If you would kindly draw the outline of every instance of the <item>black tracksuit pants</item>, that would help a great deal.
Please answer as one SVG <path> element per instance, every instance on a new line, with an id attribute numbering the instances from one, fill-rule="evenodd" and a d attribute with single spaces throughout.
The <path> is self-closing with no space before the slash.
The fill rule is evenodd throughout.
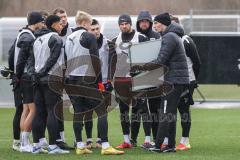
<path id="1" fill-rule="evenodd" d="M 93 121 L 93 118 L 96 118 L 94 117 L 93 116 L 93 111 L 94 110 L 87 112 L 84 117 L 84 124 L 87 138 L 89 139 L 92 138 Z M 111 96 L 111 94 L 107 92 L 103 92 L 103 95 L 106 103 L 105 104 L 106 110 L 109 105 L 109 103 Z M 98 128 L 97 131 L 97 137 L 100 138 L 100 134 Z M 97 120 L 99 121 L 99 119 Z M 99 124 L 99 122 L 97 123 Z M 98 124 L 97 126 L 99 126 Z"/>
<path id="2" fill-rule="evenodd" d="M 152 126 L 151 114 L 149 110 L 147 105 L 148 101 L 147 99 L 137 99 L 136 101 L 136 105 L 134 105 L 132 109 L 131 120 L 131 139 L 136 142 L 137 142 L 137 139 L 139 132 L 141 121 L 141 119 L 143 123 L 143 127 L 145 135 L 146 136 L 151 136 L 151 124 Z"/>
<path id="3" fill-rule="evenodd" d="M 83 123 L 85 115 L 88 114 L 94 110 L 97 114 L 98 118 L 98 125 L 99 135 L 102 140 L 102 142 L 108 142 L 108 129 L 107 114 L 107 110 L 104 104 L 103 97 L 102 93 L 97 89 L 97 85 L 94 83 L 89 83 L 88 84 L 87 79 L 93 79 L 88 81 L 93 82 L 94 77 L 84 79 L 84 77 L 70 77 L 67 82 L 67 84 L 65 87 L 67 94 L 68 94 L 73 105 L 74 110 L 73 125 L 76 141 L 77 142 L 82 142 L 82 135 Z M 91 121 L 91 117 L 90 119 L 85 119 L 85 121 Z"/>
<path id="4" fill-rule="evenodd" d="M 186 85 L 174 85 L 174 88 L 172 92 L 171 92 L 167 95 L 162 97 L 160 110 L 159 119 L 159 123 L 158 130 L 155 142 L 156 147 L 159 148 L 163 142 L 165 137 L 168 137 L 169 139 L 168 143 L 169 147 L 175 147 L 176 128 L 177 114 L 177 109 L 180 99 L 180 97 L 186 87 L 184 86 Z"/>
<path id="5" fill-rule="evenodd" d="M 14 94 L 15 108 L 16 108 L 13 120 L 13 136 L 15 140 L 19 140 L 20 138 L 20 121 L 23 110 L 23 105 L 22 101 L 23 97 L 22 98 L 20 87 L 16 87 L 18 88 L 15 88 L 13 92 Z"/>
<path id="6" fill-rule="evenodd" d="M 189 137 L 190 130 L 191 126 L 191 118 L 190 109 L 190 105 L 193 105 L 194 103 L 193 98 L 192 98 L 195 87 L 195 82 L 192 83 L 188 86 L 189 92 L 185 95 L 182 97 L 181 98 L 179 103 L 178 108 L 180 115 L 181 119 L 182 133 L 182 137 Z"/>
<path id="7" fill-rule="evenodd" d="M 159 114 L 161 102 L 161 97 L 155 97 L 157 98 L 153 98 L 149 99 L 149 107 L 151 115 L 151 119 L 152 121 L 151 126 L 153 138 L 154 142 L 155 141 L 157 134 L 159 122 Z"/>
<path id="8" fill-rule="evenodd" d="M 55 112 L 55 107 L 59 107 L 59 102 L 61 102 L 61 98 L 59 94 L 55 93 L 49 86 L 47 83 L 40 83 L 35 89 L 34 102 L 35 100 L 36 108 L 36 114 L 33 120 L 32 128 L 33 136 L 33 140 L 34 144 L 39 142 L 39 138 L 43 138 L 43 134 L 45 130 L 45 125 L 47 126 L 49 138 L 49 145 L 56 144 L 56 142 L 58 131 L 58 125 L 57 118 Z"/>

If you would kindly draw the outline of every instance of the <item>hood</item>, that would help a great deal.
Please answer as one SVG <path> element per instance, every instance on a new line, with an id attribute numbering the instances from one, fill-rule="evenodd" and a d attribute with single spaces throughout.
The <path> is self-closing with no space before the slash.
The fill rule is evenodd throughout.
<path id="1" fill-rule="evenodd" d="M 166 29 L 162 34 L 163 35 L 164 35 L 169 32 L 173 32 L 177 34 L 179 37 L 183 37 L 184 35 L 184 30 L 182 26 L 174 22 L 172 22 Z"/>
<path id="2" fill-rule="evenodd" d="M 39 30 L 35 31 L 34 36 L 35 34 L 36 38 L 41 36 L 45 34 L 47 34 L 51 32 L 52 32 L 52 31 L 46 28 L 41 28 L 43 29 L 37 29 Z"/>
<path id="3" fill-rule="evenodd" d="M 25 29 L 29 30 L 33 33 L 35 32 L 29 28 L 27 27 L 29 26 L 26 26 L 22 28 L 18 31 L 20 32 Z"/>
<path id="4" fill-rule="evenodd" d="M 102 47 L 103 43 L 103 37 L 102 33 L 100 33 L 100 37 L 97 39 L 98 49 L 100 49 Z"/>
<path id="5" fill-rule="evenodd" d="M 145 34 L 149 32 L 151 29 L 152 31 L 153 20 L 152 22 L 152 17 L 148 11 L 141 11 L 138 16 L 136 26 L 137 31 L 142 33 Z M 150 26 L 148 30 L 144 31 L 140 29 L 139 25 L 139 21 L 141 21 L 142 20 L 148 20 L 150 22 Z"/>

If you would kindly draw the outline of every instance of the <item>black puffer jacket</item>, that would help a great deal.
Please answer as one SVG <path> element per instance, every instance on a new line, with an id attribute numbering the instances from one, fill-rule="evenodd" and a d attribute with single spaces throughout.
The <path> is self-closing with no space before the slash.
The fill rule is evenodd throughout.
<path id="1" fill-rule="evenodd" d="M 152 28 L 153 23 L 152 18 L 152 17 L 148 11 L 141 11 L 138 16 L 136 25 L 137 31 L 143 34 L 151 40 L 158 39 L 160 38 L 160 34 L 156 32 L 153 31 Z M 142 30 L 139 26 L 139 22 L 142 20 L 148 20 L 150 23 L 150 25 L 148 29 L 146 30 Z"/>
<path id="2" fill-rule="evenodd" d="M 162 64 L 168 67 L 168 71 L 166 75 L 165 76 L 165 81 L 167 81 L 173 84 L 189 84 L 189 79 L 188 68 L 187 64 L 186 55 L 183 43 L 181 38 L 184 34 L 184 30 L 183 29 L 180 25 L 173 22 L 173 23 L 168 26 L 166 30 L 162 33 L 162 45 L 157 59 L 145 65 L 144 68 L 151 68 L 156 64 Z"/>

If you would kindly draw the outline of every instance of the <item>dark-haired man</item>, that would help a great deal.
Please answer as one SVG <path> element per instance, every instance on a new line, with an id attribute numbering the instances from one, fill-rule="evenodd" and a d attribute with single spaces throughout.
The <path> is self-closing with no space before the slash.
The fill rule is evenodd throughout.
<path id="1" fill-rule="evenodd" d="M 169 13 L 158 14 L 154 19 L 154 29 L 162 34 L 162 45 L 158 57 L 150 63 L 148 63 L 139 68 L 139 70 L 148 70 L 158 66 L 159 65 L 163 65 L 167 66 L 169 70 L 164 77 L 164 81 L 168 82 L 174 86 L 174 89 L 168 94 L 162 97 L 161 100 L 160 116 L 158 129 L 157 136 L 155 142 L 155 147 L 151 149 L 151 151 L 162 152 L 175 152 L 176 123 L 177 107 L 179 103 L 181 94 L 182 94 L 186 87 L 189 83 L 189 77 L 186 56 L 183 43 L 181 38 L 184 34 L 184 31 L 182 27 L 176 23 L 172 23 L 170 17 Z M 168 135 L 169 140 L 168 145 L 163 148 L 160 147 L 163 143 L 164 139 Z"/>
<path id="2" fill-rule="evenodd" d="M 53 14 L 59 16 L 61 20 L 60 21 L 61 24 L 63 28 L 60 34 L 59 34 L 63 42 L 63 47 L 64 47 L 66 42 L 67 36 L 68 36 L 72 33 L 72 29 L 70 27 L 68 21 L 67 13 L 65 9 L 60 7 L 53 10 Z M 65 141 L 64 126 L 64 119 L 63 114 L 64 116 L 63 103 L 61 107 L 59 107 L 58 113 L 60 117 L 59 116 L 58 122 L 59 136 L 58 134 L 57 144 L 60 148 L 65 149 L 71 150 L 75 148 L 70 147 Z M 66 58 L 67 60 L 65 53 L 64 55 L 65 64 L 66 66 Z M 64 99 L 64 95 L 62 93 L 62 99 Z"/>
<path id="3" fill-rule="evenodd" d="M 18 35 L 15 43 L 15 47 L 13 60 L 14 64 L 14 74 L 12 77 L 13 82 L 14 86 L 14 90 L 19 90 L 21 95 L 22 95 L 23 101 L 23 111 L 21 117 L 20 125 L 21 131 L 21 144 L 20 151 L 23 152 L 31 152 L 32 148 L 29 141 L 29 136 L 31 131 L 32 125 L 32 121 L 35 114 L 35 105 L 33 99 L 33 88 L 31 85 L 31 78 L 29 74 L 28 73 L 28 64 L 27 62 L 30 56 L 30 52 L 32 47 L 32 45 L 35 39 L 34 32 L 38 29 L 42 28 L 44 26 L 43 19 L 42 15 L 38 12 L 33 11 L 29 13 L 27 19 L 28 23 L 27 27 L 23 28 Z"/>
<path id="4" fill-rule="evenodd" d="M 33 58 L 31 63 L 34 68 L 32 78 L 35 88 L 36 115 L 33 122 L 33 141 L 34 145 L 32 153 L 41 153 L 41 146 L 39 146 L 39 133 L 43 129 L 41 128 L 44 120 L 47 119 L 47 127 L 49 135 L 49 141 L 48 154 L 64 154 L 69 153 L 69 151 L 61 150 L 56 144 L 57 137 L 58 133 L 58 125 L 57 118 L 55 114 L 55 107 L 59 107 L 57 105 L 61 100 L 60 94 L 53 90 L 50 85 L 57 82 L 51 80 L 53 76 L 61 80 L 61 73 L 56 75 L 55 69 L 63 64 L 63 55 L 62 48 L 63 44 L 61 39 L 59 35 L 57 35 L 61 33 L 62 27 L 60 21 L 60 17 L 53 15 L 49 15 L 45 21 L 47 28 L 40 30 L 35 34 L 37 38 L 33 46 Z"/>
<path id="5" fill-rule="evenodd" d="M 132 85 L 130 71 L 130 64 L 126 62 L 129 57 L 128 48 L 133 44 L 146 41 L 149 39 L 132 28 L 132 22 L 131 17 L 127 14 L 123 14 L 119 16 L 118 23 L 119 27 L 121 31 L 117 37 L 112 40 L 115 45 L 115 52 L 112 52 L 110 57 L 111 65 L 111 71 L 110 69 L 111 78 L 113 78 L 115 91 L 116 91 L 116 95 L 119 101 L 120 115 L 122 130 L 123 132 L 124 142 L 116 147 L 120 149 L 127 148 L 131 148 L 137 145 L 135 141 L 130 142 L 130 127 L 131 129 L 131 134 L 136 131 L 134 123 L 138 123 L 139 119 L 139 107 L 133 103 L 131 119 L 131 123 L 130 124 L 129 115 L 130 105 L 132 104 L 133 100 L 131 92 L 132 92 Z"/>
<path id="6" fill-rule="evenodd" d="M 151 128 L 152 130 L 153 140 L 157 139 L 156 138 L 157 131 L 158 125 L 158 118 L 157 120 L 158 114 L 158 109 L 160 105 L 160 98 L 149 98 L 144 100 L 149 102 L 147 103 L 146 101 L 142 108 L 142 112 L 140 113 L 142 117 L 144 131 L 145 133 L 145 138 L 144 143 L 140 146 L 143 148 L 150 148 L 152 147 L 151 138 L 150 140 L 151 134 Z M 160 39 L 160 34 L 152 30 L 153 22 L 151 14 L 147 11 L 141 11 L 138 16 L 136 25 L 137 31 L 148 37 L 149 40 L 152 41 L 159 39 Z M 141 118 L 140 121 L 133 124 L 134 125 L 136 125 L 135 130 L 131 136 L 132 140 L 136 142 L 140 126 L 140 124 Z"/>

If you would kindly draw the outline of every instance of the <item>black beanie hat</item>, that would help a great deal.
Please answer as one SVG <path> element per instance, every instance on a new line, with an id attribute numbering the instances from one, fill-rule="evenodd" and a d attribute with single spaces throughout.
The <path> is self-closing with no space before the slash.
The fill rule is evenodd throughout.
<path id="1" fill-rule="evenodd" d="M 167 26 L 169 26 L 171 23 L 171 19 L 169 13 L 163 13 L 158 15 L 154 18 L 154 22 L 155 21 L 159 22 Z"/>
<path id="2" fill-rule="evenodd" d="M 47 27 L 47 28 L 51 28 L 52 24 L 56 22 L 58 22 L 62 19 L 58 16 L 56 15 L 51 15 L 47 17 L 45 23 Z"/>
<path id="3" fill-rule="evenodd" d="M 130 24 L 131 25 L 132 25 L 132 21 L 130 16 L 127 14 L 123 14 L 119 16 L 118 22 L 119 26 L 122 22 L 126 22 Z"/>
<path id="4" fill-rule="evenodd" d="M 44 21 L 44 19 L 41 13 L 39 12 L 34 11 L 29 13 L 28 14 L 27 19 L 28 25 L 33 25 L 40 22 Z"/>

